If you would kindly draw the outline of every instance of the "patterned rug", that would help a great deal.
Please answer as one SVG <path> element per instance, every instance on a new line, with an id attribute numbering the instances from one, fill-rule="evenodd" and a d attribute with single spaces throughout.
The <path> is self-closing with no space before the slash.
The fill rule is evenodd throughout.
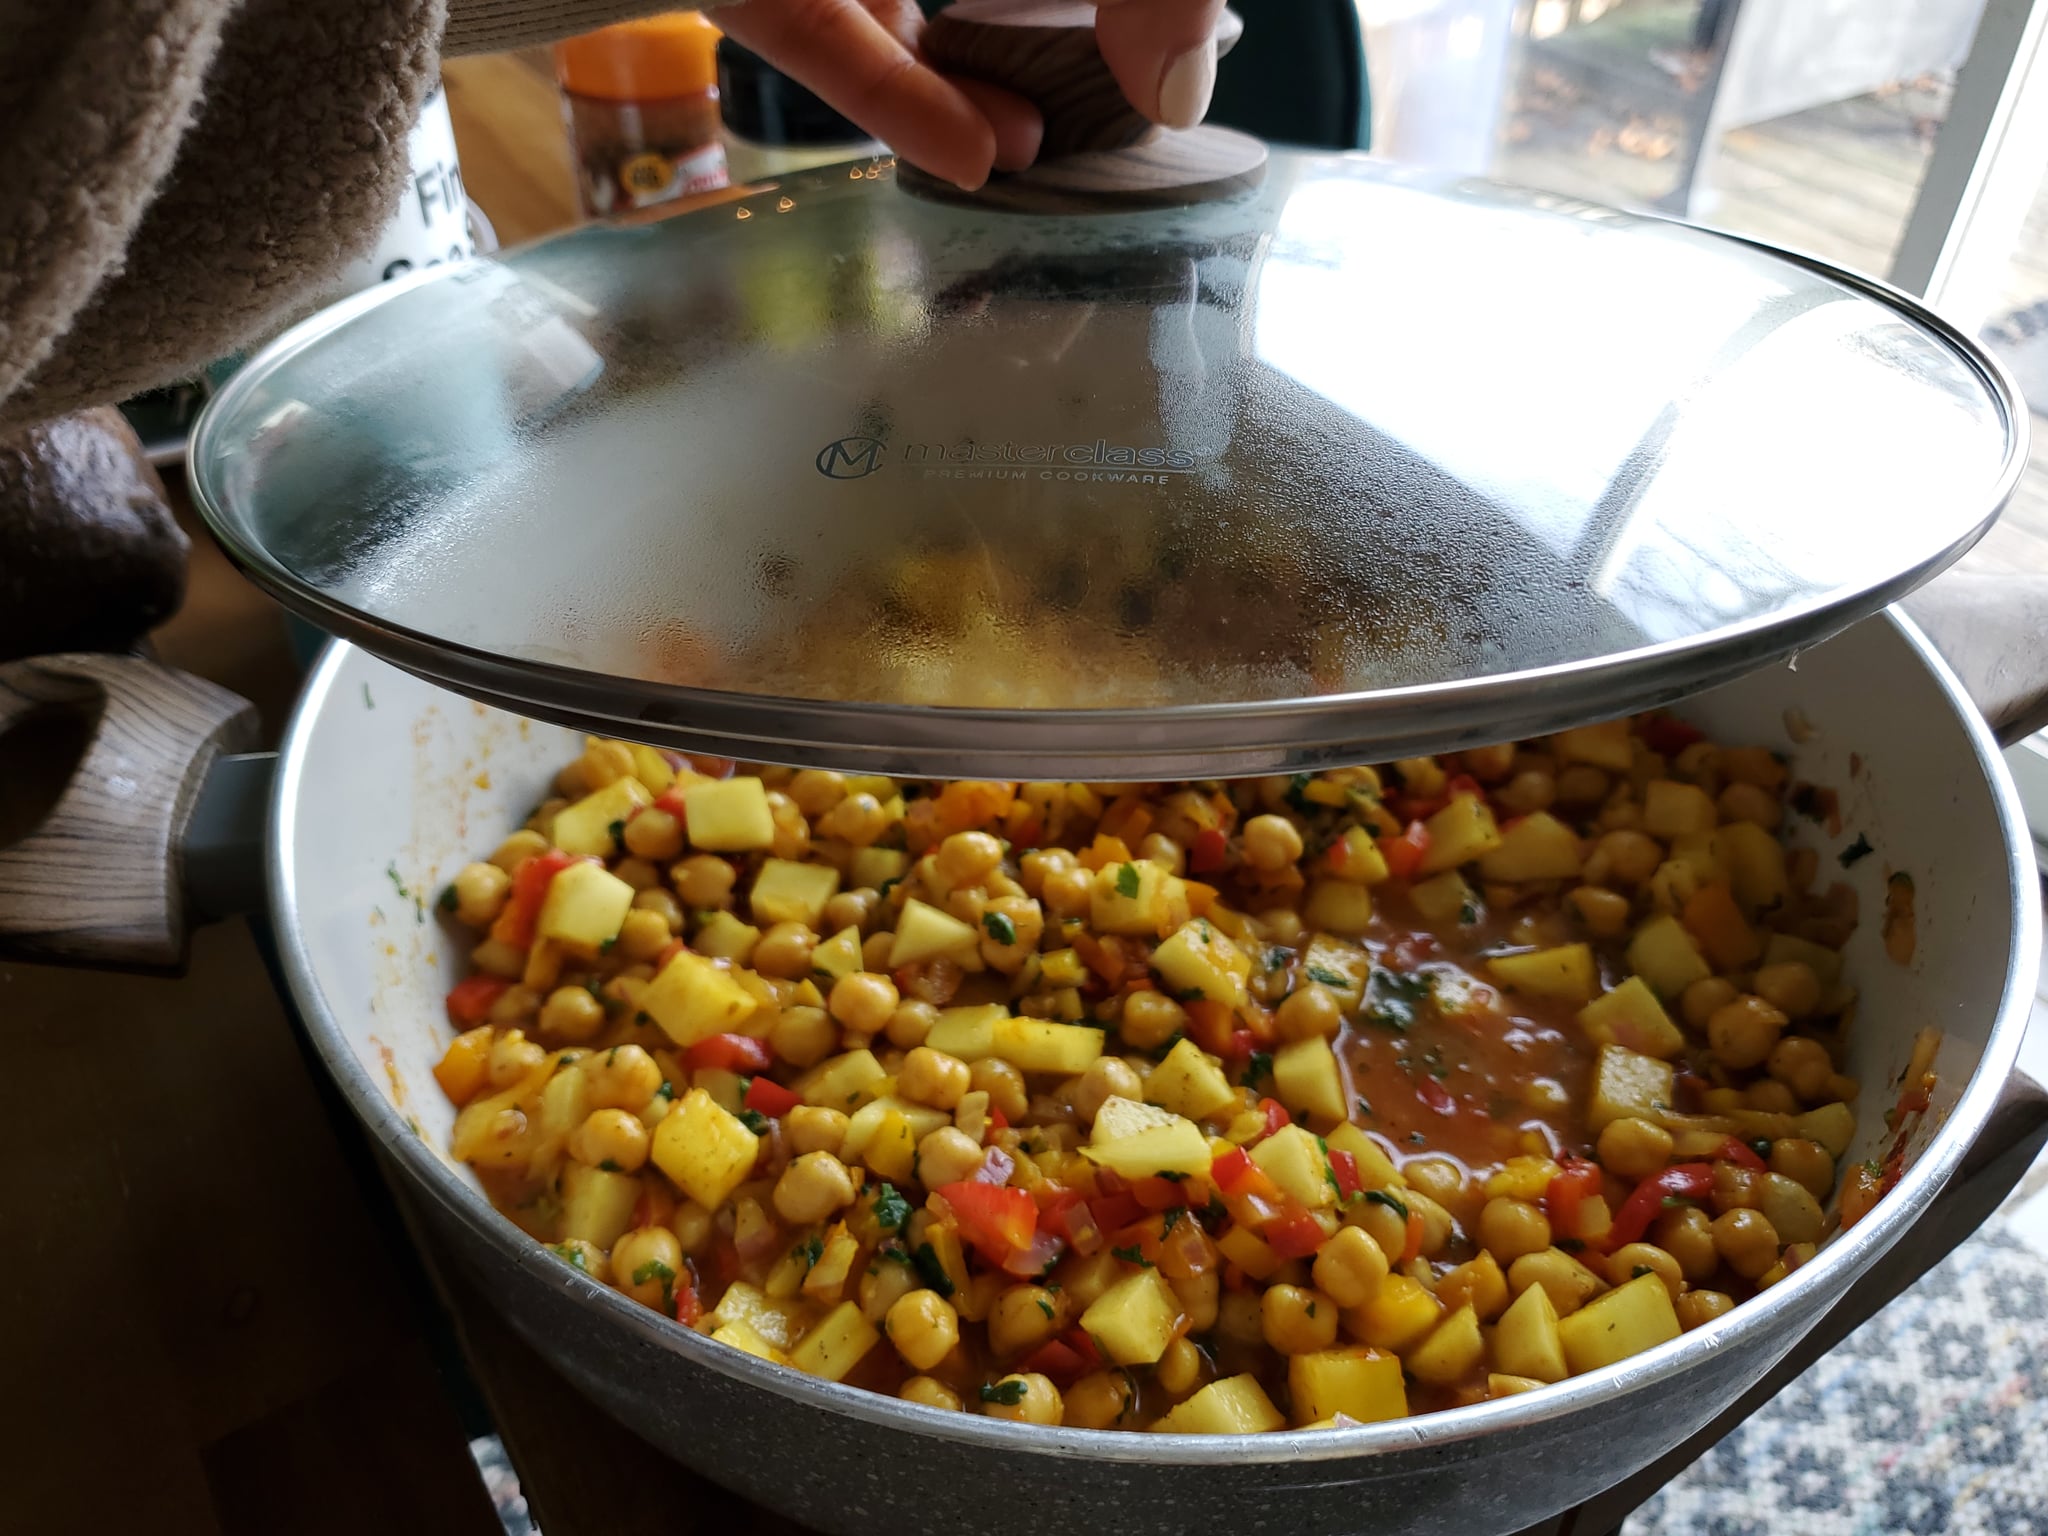
<path id="1" fill-rule="evenodd" d="M 1623 1536 L 2048 1536 L 2048 1259 L 2019 1240 L 2008 1218 L 2016 1201 L 1920 1283 L 1850 1337 L 1630 1519 Z M 512 1470 L 494 1436 L 471 1446 L 510 1536 L 539 1536 Z M 2039 1170 L 2027 1181 L 2033 1202 L 2048 1201 Z"/>

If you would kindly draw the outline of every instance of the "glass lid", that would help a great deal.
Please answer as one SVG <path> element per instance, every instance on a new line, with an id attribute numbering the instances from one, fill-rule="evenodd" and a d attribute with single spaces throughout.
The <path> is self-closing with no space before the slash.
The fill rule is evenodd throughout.
<path id="1" fill-rule="evenodd" d="M 524 713 L 686 750 L 909 774 L 1134 779 L 1268 772 L 1417 754 L 1569 726 L 1670 700 L 1788 654 L 1883 606 L 1963 552 L 1997 516 L 2025 458 L 2025 424 L 2009 380 L 1968 339 L 1882 285 L 1732 237 L 1484 181 L 1409 173 L 1367 159 L 1274 151 L 1261 170 L 1190 202 L 1044 213 L 928 195 L 886 160 L 836 167 L 661 222 L 591 227 L 503 257 L 435 268 L 332 308 L 269 346 L 209 405 L 192 453 L 197 501 L 229 553 L 291 608 L 421 676 Z"/>

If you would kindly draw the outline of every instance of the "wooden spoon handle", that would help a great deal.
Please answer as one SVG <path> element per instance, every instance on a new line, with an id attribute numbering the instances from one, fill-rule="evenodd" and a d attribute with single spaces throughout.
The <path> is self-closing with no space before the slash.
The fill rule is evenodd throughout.
<path id="1" fill-rule="evenodd" d="M 218 755 L 254 746 L 258 727 L 254 706 L 222 688 L 158 664 L 126 656 L 75 653 L 0 665 L 0 737 L 35 716 L 66 714 L 93 716 L 89 742 L 52 808 L 28 834 L 0 850 L 0 957 L 175 974 L 182 969 L 187 951 L 188 917 L 181 842 L 202 784 Z"/>

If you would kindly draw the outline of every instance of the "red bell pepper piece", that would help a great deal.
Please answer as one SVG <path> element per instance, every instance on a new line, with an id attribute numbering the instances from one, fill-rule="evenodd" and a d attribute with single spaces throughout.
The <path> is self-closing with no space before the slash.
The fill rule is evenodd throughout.
<path id="1" fill-rule="evenodd" d="M 1427 826 L 1419 819 L 1411 821 L 1399 836 L 1378 838 L 1377 843 L 1392 877 L 1411 880 L 1429 849 L 1431 840 Z"/>
<path id="2" fill-rule="evenodd" d="M 1475 777 L 1465 773 L 1451 775 L 1448 780 L 1445 793 L 1446 802 L 1460 795 L 1467 795 L 1482 801 L 1486 800 L 1486 793 L 1484 788 Z"/>
<path id="3" fill-rule="evenodd" d="M 1003 1265 L 1016 1251 L 1030 1247 L 1037 1233 L 1039 1209 L 1027 1191 L 965 1180 L 942 1185 L 935 1191 L 951 1209 L 963 1237 L 994 1264 Z"/>
<path id="4" fill-rule="evenodd" d="M 1561 1164 L 1561 1171 L 1549 1182 L 1543 1201 L 1546 1214 L 1555 1229 L 1562 1235 L 1575 1238 L 1581 1237 L 1580 1206 L 1584 1200 L 1601 1192 L 1603 1176 L 1600 1165 L 1590 1160 L 1566 1155 Z"/>
<path id="5" fill-rule="evenodd" d="M 539 914 L 548 889 L 556 874 L 578 861 L 576 857 L 557 849 L 550 849 L 524 860 L 514 872 L 510 899 L 492 933 L 514 948 L 524 949 L 532 944 Z"/>
<path id="6" fill-rule="evenodd" d="M 1270 1136 L 1292 1123 L 1290 1113 L 1277 1101 L 1269 1097 L 1259 1099 L 1258 1108 L 1265 1118 L 1265 1135 Z"/>
<path id="7" fill-rule="evenodd" d="M 686 1327 L 694 1326 L 704 1314 L 701 1299 L 694 1285 L 685 1284 L 677 1287 L 674 1294 L 676 1320 Z"/>
<path id="8" fill-rule="evenodd" d="M 1688 1163 L 1670 1167 L 1641 1181 L 1615 1215 L 1604 1243 L 1608 1251 L 1639 1241 L 1670 1198 L 1704 1199 L 1711 1191 L 1713 1182 L 1712 1166 L 1706 1163 Z"/>
<path id="9" fill-rule="evenodd" d="M 1184 1004 L 1189 1020 L 1188 1033 L 1200 1048 L 1218 1056 L 1228 1056 L 1236 1023 L 1234 1011 L 1228 1004 L 1214 999 L 1194 998 Z"/>
<path id="10" fill-rule="evenodd" d="M 1732 1136 L 1725 1139 L 1715 1156 L 1718 1160 L 1732 1162 L 1755 1173 L 1762 1174 L 1768 1171 L 1767 1163 L 1751 1146 Z"/>
<path id="11" fill-rule="evenodd" d="M 687 819 L 682 786 L 672 786 L 654 799 L 650 808 L 664 811 L 675 817 L 680 824 L 687 826 Z"/>
<path id="12" fill-rule="evenodd" d="M 766 1071 L 772 1062 L 772 1055 L 766 1042 L 749 1036 L 737 1034 L 721 1034 L 699 1041 L 687 1048 L 683 1055 L 684 1066 L 693 1071 L 705 1068 L 720 1068 L 739 1073 L 758 1073 Z"/>
<path id="13" fill-rule="evenodd" d="M 1222 872 L 1227 866 L 1227 838 L 1220 829 L 1211 828 L 1198 833 L 1190 847 L 1188 855 L 1189 871 L 1198 874 Z"/>
<path id="14" fill-rule="evenodd" d="M 987 1112 L 989 1124 L 993 1129 L 1001 1130 L 1010 1127 L 1006 1116 L 1000 1108 L 991 1104 Z"/>
<path id="15" fill-rule="evenodd" d="M 1338 1150 L 1328 1153 L 1328 1160 L 1340 1194 L 1340 1199 L 1347 1205 L 1362 1195 L 1363 1189 L 1355 1155 L 1347 1151 Z"/>
<path id="16" fill-rule="evenodd" d="M 466 977 L 449 992 L 446 999 L 447 1014 L 452 1023 L 467 1028 L 483 1023 L 495 1002 L 511 987 L 509 981 L 479 972 Z"/>
<path id="17" fill-rule="evenodd" d="M 781 1118 L 803 1103 L 801 1096 L 766 1077 L 757 1075 L 752 1078 L 743 1099 L 743 1107 L 773 1118 Z"/>
<path id="18" fill-rule="evenodd" d="M 1148 1176 L 1137 1179 L 1131 1187 L 1131 1193 L 1143 1209 L 1155 1212 L 1162 1211 L 1187 1203 L 1178 1182 L 1157 1176 Z"/>
<path id="19" fill-rule="evenodd" d="M 1401 1264 L 1409 1264 L 1419 1257 L 1425 1236 L 1425 1226 L 1420 1212 L 1411 1208 L 1406 1219 L 1404 1245 Z"/>
<path id="20" fill-rule="evenodd" d="M 1276 1255 L 1285 1260 L 1305 1257 L 1316 1252 L 1325 1240 L 1326 1234 L 1309 1212 L 1295 1207 L 1268 1221 L 1260 1234 Z"/>
<path id="21" fill-rule="evenodd" d="M 1062 1338 L 1063 1342 L 1079 1356 L 1090 1370 L 1100 1368 L 1103 1362 L 1100 1352 L 1093 1340 L 1077 1322 Z"/>
<path id="22" fill-rule="evenodd" d="M 1238 1193 L 1250 1174 L 1256 1170 L 1244 1148 L 1235 1146 L 1228 1152 L 1213 1159 L 1210 1174 L 1212 1183 L 1224 1194 Z"/>
<path id="23" fill-rule="evenodd" d="M 1246 1063 L 1255 1050 L 1258 1042 L 1256 1034 L 1247 1027 L 1232 1032 L 1225 1050 L 1220 1053 L 1225 1062 Z"/>
<path id="24" fill-rule="evenodd" d="M 1416 1081 L 1417 1094 L 1425 1106 L 1438 1115 L 1448 1116 L 1456 1111 L 1456 1101 L 1441 1084 L 1432 1076 L 1425 1074 Z"/>
<path id="25" fill-rule="evenodd" d="M 1137 1197 L 1126 1189 L 1098 1195 L 1088 1202 L 1089 1211 L 1099 1229 L 1106 1234 L 1118 1232 L 1141 1219 L 1146 1212 Z"/>
<path id="26" fill-rule="evenodd" d="M 1668 757 L 1676 755 L 1687 747 L 1705 738 L 1701 730 L 1686 722 L 1667 715 L 1659 714 L 1644 722 L 1640 729 L 1645 743 L 1653 751 Z"/>
<path id="27" fill-rule="evenodd" d="M 1063 1389 L 1071 1386 L 1091 1369 L 1088 1363 L 1074 1348 L 1056 1339 L 1047 1342 L 1023 1360 L 1018 1369 L 1023 1372 L 1043 1375 Z"/>

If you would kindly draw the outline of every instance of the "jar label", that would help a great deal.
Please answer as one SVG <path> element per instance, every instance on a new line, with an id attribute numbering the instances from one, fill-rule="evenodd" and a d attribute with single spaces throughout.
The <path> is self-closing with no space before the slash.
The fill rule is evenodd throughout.
<path id="1" fill-rule="evenodd" d="M 590 177 L 591 206 L 599 213 L 644 208 L 675 199 L 725 188 L 729 181 L 724 145 L 716 141 L 674 155 L 657 148 L 639 149 L 618 161 L 606 174 Z"/>

